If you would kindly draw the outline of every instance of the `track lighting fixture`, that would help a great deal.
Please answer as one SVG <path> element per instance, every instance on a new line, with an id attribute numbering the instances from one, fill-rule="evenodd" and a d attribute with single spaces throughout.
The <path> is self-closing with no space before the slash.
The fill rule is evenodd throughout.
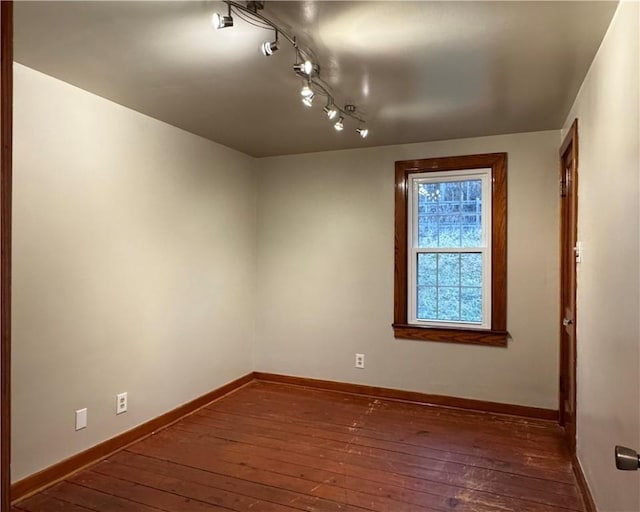
<path id="1" fill-rule="evenodd" d="M 212 17 L 212 24 L 214 28 L 219 29 L 233 26 L 233 18 L 231 15 L 231 5 L 229 4 L 228 10 L 228 14 L 225 16 L 218 13 L 214 13 Z"/>
<path id="2" fill-rule="evenodd" d="M 275 34 L 275 40 L 271 42 L 264 42 L 261 46 L 261 50 L 264 56 L 270 56 L 277 51 L 279 47 L 278 42 L 278 31 L 276 31 Z"/>
<path id="3" fill-rule="evenodd" d="M 326 99 L 326 104 L 322 110 L 332 122 L 337 117 L 339 118 L 334 124 L 335 131 L 343 131 L 345 118 L 350 118 L 357 122 L 359 126 L 356 131 L 363 139 L 368 136 L 369 130 L 365 127 L 366 121 L 361 116 L 355 105 L 347 104 L 342 108 L 337 106 L 334 101 L 335 95 L 330 85 L 320 77 L 320 67 L 315 61 L 315 52 L 308 48 L 300 45 L 295 35 L 289 33 L 276 23 L 272 21 L 261 12 L 264 8 L 265 1 L 251 1 L 244 3 L 233 0 L 222 0 L 227 5 L 228 9 L 226 16 L 218 13 L 213 14 L 211 21 L 214 28 L 219 29 L 234 26 L 233 14 L 241 20 L 260 29 L 275 31 L 275 40 L 263 42 L 260 46 L 261 53 L 266 56 L 272 56 L 280 47 L 279 37 L 291 45 L 295 53 L 295 62 L 293 66 L 293 72 L 304 82 L 300 92 L 303 104 L 307 107 L 312 107 L 314 99 L 318 95 Z"/>
<path id="4" fill-rule="evenodd" d="M 327 104 L 323 109 L 323 110 L 326 114 L 329 120 L 332 120 L 336 117 L 337 113 L 337 109 L 332 105 Z"/>
<path id="5" fill-rule="evenodd" d="M 315 98 L 315 94 L 313 93 L 312 93 L 308 96 L 303 97 L 302 101 L 304 105 L 308 107 L 312 107 L 314 96 Z"/>

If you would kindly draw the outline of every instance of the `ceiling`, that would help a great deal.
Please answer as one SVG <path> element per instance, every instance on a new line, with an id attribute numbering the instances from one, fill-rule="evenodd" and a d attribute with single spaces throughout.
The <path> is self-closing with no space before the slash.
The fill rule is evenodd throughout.
<path id="1" fill-rule="evenodd" d="M 322 78 L 333 88 L 337 104 L 355 103 L 371 131 L 364 141 L 355 132 L 356 124 L 346 121 L 343 133 L 337 133 L 322 112 L 322 101 L 308 109 L 300 103 L 300 81 L 291 70 L 296 56 L 288 44 L 266 59 L 257 48 L 273 34 L 235 18 L 235 27 L 215 31 L 209 22 L 213 11 L 227 12 L 222 2 L 194 1 L 129 1 L 65 2 L 17 2 L 15 6 L 15 57 L 16 61 L 148 115 L 253 156 L 264 156 L 553 129 L 560 128 L 618 4 L 610 1 L 494 2 L 342 2 L 336 1 L 266 2 L 262 14 L 277 22 L 316 54 Z"/>

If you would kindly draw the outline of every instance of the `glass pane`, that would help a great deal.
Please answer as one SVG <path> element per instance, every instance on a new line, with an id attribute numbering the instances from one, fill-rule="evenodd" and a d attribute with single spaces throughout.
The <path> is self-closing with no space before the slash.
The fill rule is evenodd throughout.
<path id="1" fill-rule="evenodd" d="M 423 320 L 433 320 L 437 318 L 437 288 L 435 287 L 419 286 L 417 293 L 417 318 Z"/>
<path id="2" fill-rule="evenodd" d="M 438 241 L 438 219 L 437 215 L 425 215 L 418 218 L 418 248 L 432 248 L 437 247 Z"/>
<path id="3" fill-rule="evenodd" d="M 440 195 L 439 184 L 435 183 L 422 183 L 418 185 L 418 217 L 417 221 L 418 229 L 418 247 L 422 248 L 437 247 L 438 241 L 438 200 Z"/>
<path id="4" fill-rule="evenodd" d="M 417 268 L 418 280 L 417 284 L 419 288 L 423 286 L 435 286 L 437 283 L 437 254 L 430 254 L 418 253 Z"/>
<path id="5" fill-rule="evenodd" d="M 469 180 L 461 183 L 461 202 L 462 206 L 461 211 L 461 247 L 472 247 L 480 245 L 482 241 L 482 180 Z"/>
<path id="6" fill-rule="evenodd" d="M 465 286 L 482 287 L 482 253 L 466 253 L 460 255 L 461 261 L 461 285 Z"/>
<path id="7" fill-rule="evenodd" d="M 418 228 L 418 248 L 476 247 L 482 243 L 482 181 L 478 179 L 461 181 L 446 181 L 431 183 L 418 183 L 418 216 L 417 220 Z"/>
<path id="8" fill-rule="evenodd" d="M 423 320 L 481 323 L 483 311 L 482 295 L 483 277 L 483 258 L 482 253 L 418 253 L 417 258 L 417 300 L 416 315 L 418 319 Z"/>
<path id="9" fill-rule="evenodd" d="M 471 227 L 463 225 L 462 229 L 461 238 L 461 247 L 476 247 L 480 246 L 482 242 L 481 229 L 480 227 Z"/>
<path id="10" fill-rule="evenodd" d="M 468 180 L 461 183 L 461 199 L 464 201 L 470 201 L 481 200 L 482 192 L 482 184 L 481 180 L 478 179 L 474 180 Z"/>
<path id="11" fill-rule="evenodd" d="M 438 287 L 438 319 L 443 320 L 455 321 L 460 320 L 460 288 L 456 287 Z"/>
<path id="12" fill-rule="evenodd" d="M 459 203 L 461 196 L 461 185 L 465 182 L 456 181 L 451 182 L 444 182 L 439 184 L 441 199 L 441 205 L 450 205 L 455 203 Z"/>
<path id="13" fill-rule="evenodd" d="M 441 253 L 437 254 L 438 274 L 438 286 L 460 286 L 460 254 L 452 253 Z"/>
<path id="14" fill-rule="evenodd" d="M 438 247 L 460 247 L 461 236 L 460 227 L 460 216 L 456 214 L 457 215 L 441 215 L 439 218 Z"/>
<path id="15" fill-rule="evenodd" d="M 434 214 L 438 212 L 438 203 L 437 199 L 439 198 L 440 194 L 437 183 L 423 183 L 418 185 L 418 214 Z"/>
<path id="16" fill-rule="evenodd" d="M 478 287 L 471 288 L 461 288 L 461 316 L 460 320 L 471 322 L 482 322 L 482 289 Z"/>

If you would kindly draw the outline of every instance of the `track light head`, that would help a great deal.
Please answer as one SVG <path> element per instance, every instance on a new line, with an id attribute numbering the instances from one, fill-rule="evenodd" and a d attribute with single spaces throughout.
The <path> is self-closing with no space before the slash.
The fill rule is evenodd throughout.
<path id="1" fill-rule="evenodd" d="M 319 70 L 319 67 L 308 60 L 306 60 L 303 62 L 294 64 L 293 68 L 296 74 L 303 75 L 310 77 L 313 73 L 318 74 Z"/>
<path id="2" fill-rule="evenodd" d="M 261 46 L 261 50 L 262 54 L 266 56 L 270 56 L 278 50 L 278 41 L 276 40 L 272 42 L 264 42 Z"/>
<path id="3" fill-rule="evenodd" d="M 233 18 L 230 13 L 227 15 L 222 15 L 218 13 L 214 13 L 211 20 L 212 24 L 215 29 L 219 29 L 233 26 Z"/>
<path id="4" fill-rule="evenodd" d="M 342 131 L 344 128 L 344 123 L 343 125 L 344 117 L 342 116 L 340 116 L 338 120 L 334 125 L 335 130 L 338 131 Z"/>
<path id="5" fill-rule="evenodd" d="M 313 92 L 311 88 L 308 84 L 305 84 L 301 90 L 300 92 L 301 96 L 306 97 L 313 96 L 314 93 Z"/>
<path id="6" fill-rule="evenodd" d="M 357 128 L 356 131 L 360 136 L 360 137 L 364 139 L 365 138 L 368 136 L 369 130 L 366 128 Z"/>
<path id="7" fill-rule="evenodd" d="M 303 97 L 302 101 L 304 105 L 308 107 L 312 107 L 313 103 L 313 100 L 316 94 L 312 93 L 308 96 Z"/>
<path id="8" fill-rule="evenodd" d="M 336 117 L 337 113 L 337 109 L 332 105 L 326 105 L 323 109 L 323 110 L 326 114 L 329 120 L 333 120 Z"/>
<path id="9" fill-rule="evenodd" d="M 264 56 L 270 56 L 274 53 L 279 49 L 278 38 L 278 32 L 276 29 L 275 34 L 275 40 L 271 42 L 266 42 L 261 45 L 261 50 Z"/>

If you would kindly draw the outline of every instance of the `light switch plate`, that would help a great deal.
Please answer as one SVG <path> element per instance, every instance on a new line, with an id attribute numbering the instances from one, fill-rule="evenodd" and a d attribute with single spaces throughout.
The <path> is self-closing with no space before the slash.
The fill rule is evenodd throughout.
<path id="1" fill-rule="evenodd" d="M 575 248 L 574 246 L 575 258 L 575 262 L 578 263 L 582 263 L 583 259 L 583 245 L 581 241 L 577 241 Z"/>

